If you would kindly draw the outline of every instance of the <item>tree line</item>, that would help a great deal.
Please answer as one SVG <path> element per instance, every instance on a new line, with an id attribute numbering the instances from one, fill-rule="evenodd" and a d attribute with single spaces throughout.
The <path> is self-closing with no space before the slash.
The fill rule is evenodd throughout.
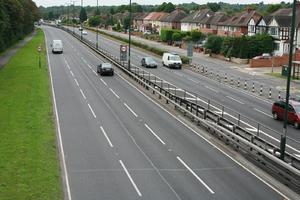
<path id="1" fill-rule="evenodd" d="M 31 0 L 0 0 L 0 53 L 21 39 L 26 35 L 33 31 L 34 26 L 34 22 L 40 18 L 39 11 L 35 3 Z"/>

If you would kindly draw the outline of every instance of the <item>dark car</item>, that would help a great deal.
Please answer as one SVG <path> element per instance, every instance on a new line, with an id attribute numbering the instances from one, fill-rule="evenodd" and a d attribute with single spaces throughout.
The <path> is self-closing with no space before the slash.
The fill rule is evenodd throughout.
<path id="1" fill-rule="evenodd" d="M 290 100 L 289 102 L 288 113 L 288 123 L 290 123 L 294 125 L 297 130 L 300 126 L 300 102 L 294 100 Z M 284 119 L 285 107 L 285 101 L 281 100 L 274 102 L 272 109 L 273 118 L 277 120 L 281 119 L 282 120 Z"/>
<path id="2" fill-rule="evenodd" d="M 114 74 L 114 70 L 111 64 L 109 63 L 101 63 L 101 64 L 97 66 L 97 73 L 101 75 L 109 75 L 113 76 Z"/>
<path id="3" fill-rule="evenodd" d="M 141 65 L 147 68 L 147 67 L 156 68 L 157 68 L 157 64 L 153 58 L 151 57 L 144 57 L 143 59 L 142 57 L 141 64 Z"/>

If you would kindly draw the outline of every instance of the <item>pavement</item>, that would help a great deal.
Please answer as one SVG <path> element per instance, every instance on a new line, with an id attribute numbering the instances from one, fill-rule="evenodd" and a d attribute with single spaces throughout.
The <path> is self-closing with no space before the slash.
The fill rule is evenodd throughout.
<path id="1" fill-rule="evenodd" d="M 35 34 L 36 34 L 35 31 L 33 33 L 26 37 L 22 40 L 18 42 L 15 46 L 3 53 L 0 57 L 0 69 L 2 69 L 5 65 L 6 64 L 7 64 L 11 57 L 15 55 L 20 48 L 21 48 L 30 41 Z"/>

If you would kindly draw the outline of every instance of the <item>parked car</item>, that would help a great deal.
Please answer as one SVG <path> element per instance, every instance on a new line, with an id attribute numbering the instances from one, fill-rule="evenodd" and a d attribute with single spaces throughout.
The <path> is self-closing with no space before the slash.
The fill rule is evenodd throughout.
<path id="1" fill-rule="evenodd" d="M 87 35 L 88 34 L 86 30 L 82 30 L 82 35 Z"/>
<path id="2" fill-rule="evenodd" d="M 174 68 L 181 69 L 182 67 L 182 61 L 179 55 L 175 53 L 164 53 L 162 58 L 162 62 L 163 66 L 166 66 L 170 68 Z"/>
<path id="3" fill-rule="evenodd" d="M 63 53 L 63 44 L 61 40 L 53 40 L 53 41 L 51 45 L 52 49 L 52 53 Z"/>
<path id="4" fill-rule="evenodd" d="M 101 63 L 101 64 L 97 66 L 97 73 L 101 75 L 101 76 L 105 75 L 109 75 L 113 76 L 114 74 L 114 70 L 111 64 L 109 63 Z"/>
<path id="5" fill-rule="evenodd" d="M 146 35 L 150 35 L 151 33 L 151 31 L 149 30 L 145 30 L 143 34 Z"/>
<path id="6" fill-rule="evenodd" d="M 157 68 L 157 64 L 155 60 L 151 57 L 143 57 L 141 61 L 141 65 L 147 68 L 147 67 L 156 68 Z"/>
<path id="7" fill-rule="evenodd" d="M 288 115 L 288 123 L 290 123 L 294 125 L 297 130 L 300 126 L 300 102 L 298 101 L 293 100 L 289 100 Z M 285 101 L 281 100 L 274 102 L 272 108 L 272 114 L 274 119 L 278 120 L 282 120 L 284 119 L 285 107 Z"/>

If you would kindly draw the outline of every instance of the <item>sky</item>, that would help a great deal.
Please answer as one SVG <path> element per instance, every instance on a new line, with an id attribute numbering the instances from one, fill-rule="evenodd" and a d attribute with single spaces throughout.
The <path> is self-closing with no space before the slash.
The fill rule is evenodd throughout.
<path id="1" fill-rule="evenodd" d="M 170 1 L 166 0 L 133 0 L 131 1 L 142 5 L 154 5 L 161 4 L 164 2 L 172 2 L 173 4 L 177 4 L 194 2 L 200 4 L 205 4 L 208 2 L 219 2 L 222 0 L 174 0 Z M 38 6 L 42 6 L 46 7 L 53 6 L 57 6 L 64 5 L 71 2 L 75 1 L 76 6 L 81 4 L 81 0 L 33 0 L 37 5 Z M 264 2 L 265 4 L 272 3 L 279 3 L 283 0 L 224 0 L 221 2 L 230 3 L 237 3 L 244 4 Z M 129 4 L 129 0 L 98 0 L 100 6 L 103 5 L 109 6 L 110 5 L 116 5 Z M 97 2 L 97 0 L 83 0 L 83 5 L 86 6 L 95 6 Z"/>

